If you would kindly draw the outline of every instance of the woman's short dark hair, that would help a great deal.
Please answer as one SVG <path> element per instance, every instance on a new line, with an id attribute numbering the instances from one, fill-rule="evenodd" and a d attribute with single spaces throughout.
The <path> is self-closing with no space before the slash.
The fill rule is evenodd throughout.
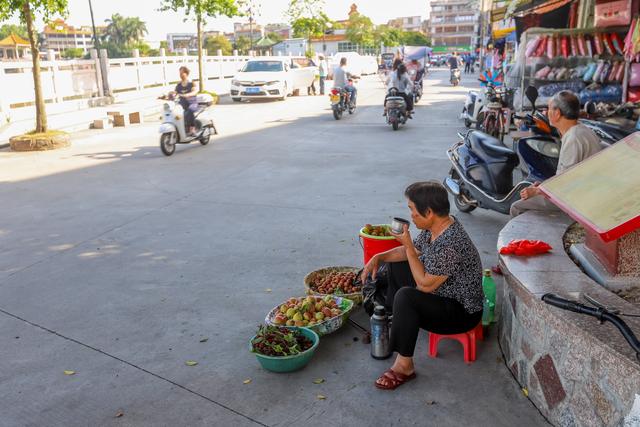
<path id="1" fill-rule="evenodd" d="M 402 64 L 403 63 L 401 59 L 397 58 L 396 58 L 393 63 L 392 68 L 394 71 L 397 70 L 398 66 Z"/>
<path id="2" fill-rule="evenodd" d="M 450 205 L 447 191 L 443 185 L 436 181 L 428 181 L 424 182 L 417 182 L 408 186 L 405 191 L 405 197 L 415 204 L 417 211 L 424 217 L 429 209 L 436 215 L 442 217 L 449 215 L 450 209 Z"/>
<path id="3" fill-rule="evenodd" d="M 181 66 L 179 69 L 180 74 L 185 73 L 188 75 L 190 74 L 190 69 L 185 66 Z"/>

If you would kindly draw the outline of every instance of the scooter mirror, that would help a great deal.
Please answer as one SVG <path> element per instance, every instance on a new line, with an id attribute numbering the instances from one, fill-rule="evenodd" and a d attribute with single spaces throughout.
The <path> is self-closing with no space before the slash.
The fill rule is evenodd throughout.
<path id="1" fill-rule="evenodd" d="M 590 101 L 585 104 L 584 109 L 585 112 L 590 115 L 594 115 L 596 112 L 596 106 L 594 102 L 590 102 Z"/>
<path id="2" fill-rule="evenodd" d="M 534 112 L 536 108 L 535 105 L 536 101 L 539 96 L 539 94 L 537 88 L 533 86 L 528 86 L 525 90 L 525 94 L 527 98 L 532 105 Z"/>

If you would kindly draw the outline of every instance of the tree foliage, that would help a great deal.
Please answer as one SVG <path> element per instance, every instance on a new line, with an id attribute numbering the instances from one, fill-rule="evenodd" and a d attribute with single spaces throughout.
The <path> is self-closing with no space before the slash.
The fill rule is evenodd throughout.
<path id="1" fill-rule="evenodd" d="M 195 19 L 199 16 L 203 21 L 207 18 L 214 18 L 220 16 L 224 16 L 231 17 L 239 15 L 238 2 L 235 0 L 162 0 L 161 7 L 163 11 L 171 10 L 175 12 L 181 11 L 186 16 Z"/>
<path id="2" fill-rule="evenodd" d="M 217 55 L 217 50 L 222 50 L 222 55 L 231 55 L 233 48 L 230 42 L 225 36 L 221 35 L 215 36 L 209 36 L 206 40 L 204 44 L 207 51 L 209 55 Z"/>
<path id="3" fill-rule="evenodd" d="M 67 0 L 0 0 L 0 22 L 17 15 L 22 23 L 26 25 L 27 29 L 27 38 L 30 44 L 33 68 L 33 76 L 35 97 L 36 117 L 36 123 L 35 132 L 39 133 L 48 131 L 46 111 L 44 100 L 42 93 L 40 65 L 37 34 L 34 23 L 36 15 L 40 17 L 45 21 L 50 21 L 53 16 L 58 15 L 66 16 L 67 10 Z"/>
<path id="4" fill-rule="evenodd" d="M 288 8 L 285 14 L 289 19 L 292 24 L 297 20 L 301 18 L 319 18 L 321 13 L 323 15 L 324 0 L 290 0 Z"/>
<path id="5" fill-rule="evenodd" d="M 117 13 L 112 15 L 110 19 L 105 20 L 107 26 L 104 34 L 102 37 L 105 42 L 112 42 L 118 45 L 129 46 L 139 42 L 143 40 L 144 36 L 148 33 L 146 23 L 137 17 L 125 17 Z"/>
<path id="6" fill-rule="evenodd" d="M 82 48 L 66 48 L 62 53 L 62 57 L 68 59 L 78 59 L 84 57 L 84 52 Z"/>
<path id="7" fill-rule="evenodd" d="M 352 43 L 365 47 L 373 46 L 374 42 L 374 26 L 370 18 L 364 15 L 354 13 L 349 18 L 346 33 L 347 39 Z"/>
<path id="8" fill-rule="evenodd" d="M 426 37 L 423 33 L 415 31 L 405 31 L 402 35 L 402 41 L 404 45 L 413 46 L 430 46 L 431 44 L 430 40 Z"/>
<path id="9" fill-rule="evenodd" d="M 5 38 L 12 34 L 15 34 L 19 36 L 24 39 L 28 38 L 27 28 L 23 25 L 5 24 L 0 27 L 0 40 Z"/>
<path id="10" fill-rule="evenodd" d="M 202 32 L 202 26 L 205 22 L 207 18 L 214 18 L 220 16 L 234 17 L 240 15 L 239 8 L 239 3 L 235 0 L 161 0 L 161 10 L 165 11 L 170 10 L 176 12 L 180 11 L 184 16 L 195 19 L 197 28 L 198 52 L 198 66 L 199 76 L 203 76 L 202 45 L 203 47 Z M 198 82 L 200 91 L 204 91 L 204 83 L 202 79 Z"/>
<path id="11" fill-rule="evenodd" d="M 237 49 L 240 54 L 247 54 L 251 46 L 251 42 L 249 38 L 245 36 L 239 36 L 235 41 L 234 45 L 233 45 L 235 49 Z"/>

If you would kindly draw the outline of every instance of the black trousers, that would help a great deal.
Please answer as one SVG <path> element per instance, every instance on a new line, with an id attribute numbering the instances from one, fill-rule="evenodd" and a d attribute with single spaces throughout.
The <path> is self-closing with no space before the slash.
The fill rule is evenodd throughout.
<path id="1" fill-rule="evenodd" d="M 191 111 L 189 102 L 183 98 L 180 101 L 180 105 L 181 105 L 184 111 L 184 115 L 185 131 L 188 132 L 190 127 L 194 126 L 195 118 L 193 111 Z"/>
<path id="2" fill-rule="evenodd" d="M 388 284 L 386 304 L 387 310 L 393 312 L 393 318 L 391 332 L 391 348 L 402 356 L 412 357 L 414 353 L 419 331 L 421 329 L 440 334 L 453 334 L 462 333 L 472 329 L 479 323 L 482 317 L 482 311 L 471 314 L 466 311 L 461 303 L 456 300 L 421 291 L 416 288 L 416 283 L 410 270 L 408 262 L 388 263 Z"/>

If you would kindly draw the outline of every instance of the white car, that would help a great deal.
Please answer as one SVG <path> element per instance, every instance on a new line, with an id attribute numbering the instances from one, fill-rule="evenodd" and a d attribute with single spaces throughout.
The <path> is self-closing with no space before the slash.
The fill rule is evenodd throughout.
<path id="1" fill-rule="evenodd" d="M 273 98 L 283 100 L 290 95 L 297 95 L 301 89 L 306 90 L 313 82 L 317 73 L 317 67 L 312 61 L 305 57 L 259 57 L 248 60 L 231 82 L 230 94 L 234 102 L 239 102 L 243 99 L 260 98 L 258 99 Z"/>

